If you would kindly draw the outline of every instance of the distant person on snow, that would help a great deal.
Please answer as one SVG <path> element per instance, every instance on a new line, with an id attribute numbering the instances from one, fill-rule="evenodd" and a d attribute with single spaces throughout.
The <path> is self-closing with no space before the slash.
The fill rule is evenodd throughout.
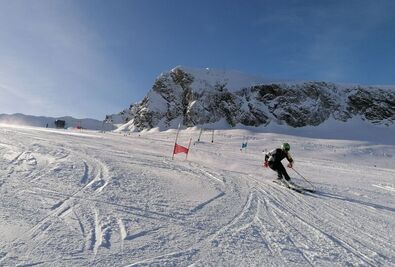
<path id="1" fill-rule="evenodd" d="M 284 177 L 287 182 L 290 183 L 290 178 L 286 170 L 281 162 L 285 157 L 289 163 L 287 167 L 292 168 L 293 164 L 293 160 L 289 152 L 291 146 L 287 143 L 283 143 L 281 147 L 273 150 L 265 154 L 265 160 L 264 165 L 265 167 L 269 167 L 273 170 L 277 172 L 278 176 L 277 179 L 280 180 Z"/>

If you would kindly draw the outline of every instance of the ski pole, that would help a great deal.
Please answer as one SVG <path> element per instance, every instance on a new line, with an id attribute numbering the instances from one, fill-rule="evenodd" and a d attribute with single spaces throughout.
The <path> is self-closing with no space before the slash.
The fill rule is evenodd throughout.
<path id="1" fill-rule="evenodd" d="M 307 182 L 315 189 L 315 186 L 302 175 L 292 167 L 290 168 L 292 169 L 301 177 Z"/>

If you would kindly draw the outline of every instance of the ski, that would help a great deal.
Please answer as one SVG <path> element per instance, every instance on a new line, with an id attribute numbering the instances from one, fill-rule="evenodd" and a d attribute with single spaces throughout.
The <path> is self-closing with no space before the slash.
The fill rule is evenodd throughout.
<path id="1" fill-rule="evenodd" d="M 294 187 L 283 181 L 275 180 L 273 180 L 273 182 L 288 189 L 292 190 L 299 193 L 303 194 L 304 192 L 303 190 L 296 187 Z"/>
<path id="2" fill-rule="evenodd" d="M 289 182 L 285 180 L 285 181 L 282 182 L 286 183 L 289 187 L 294 188 L 300 190 L 302 190 L 308 192 L 314 193 L 315 191 L 315 190 L 302 187 L 302 186 L 297 185 L 293 183 L 289 183 Z"/>
<path id="3" fill-rule="evenodd" d="M 314 193 L 316 193 L 316 190 L 307 188 L 306 188 L 301 189 L 307 192 Z"/>
<path id="4" fill-rule="evenodd" d="M 284 180 L 281 181 L 277 180 L 272 181 L 277 184 L 281 185 L 287 188 L 295 191 L 301 193 L 308 192 L 313 193 L 317 192 L 313 189 L 305 188 L 298 185 L 288 183 L 288 182 Z"/>

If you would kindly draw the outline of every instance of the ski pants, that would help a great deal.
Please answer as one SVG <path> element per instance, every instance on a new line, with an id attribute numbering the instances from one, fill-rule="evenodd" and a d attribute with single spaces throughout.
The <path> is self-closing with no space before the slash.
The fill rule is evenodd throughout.
<path id="1" fill-rule="evenodd" d="M 290 180 L 290 178 L 285 168 L 281 162 L 277 162 L 273 161 L 274 162 L 269 161 L 269 167 L 273 170 L 277 172 L 278 176 L 280 179 L 284 177 L 286 181 Z"/>

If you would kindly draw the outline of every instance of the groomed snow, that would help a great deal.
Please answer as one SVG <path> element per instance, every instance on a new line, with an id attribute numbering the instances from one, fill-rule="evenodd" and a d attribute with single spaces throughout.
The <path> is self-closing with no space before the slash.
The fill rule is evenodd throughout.
<path id="1" fill-rule="evenodd" d="M 341 133 L 342 128 L 291 131 L 267 128 L 265 132 L 253 132 L 249 129 L 239 130 L 216 130 L 212 144 L 210 130 L 202 134 L 201 142 L 197 143 L 199 129 L 181 130 L 179 144 L 186 146 L 192 137 L 193 143 L 188 159 L 182 154 L 170 159 L 176 130 L 124 134 L 73 131 L 7 126 L 2 125 L 0 132 L 0 266 L 7 266 L 395 266 L 395 147 L 392 128 L 366 128 L 368 135 Z M 315 185 L 317 193 L 300 194 L 273 184 L 274 172 L 262 167 L 263 151 L 273 149 L 285 141 L 289 142 L 295 162 L 295 169 Z M 302 178 L 289 169 L 290 174 L 295 183 L 308 186 Z M 240 144 L 248 138 L 247 151 L 240 151 Z M 342 138 L 336 140 L 336 132 Z M 365 128 L 354 128 L 361 131 Z"/>

